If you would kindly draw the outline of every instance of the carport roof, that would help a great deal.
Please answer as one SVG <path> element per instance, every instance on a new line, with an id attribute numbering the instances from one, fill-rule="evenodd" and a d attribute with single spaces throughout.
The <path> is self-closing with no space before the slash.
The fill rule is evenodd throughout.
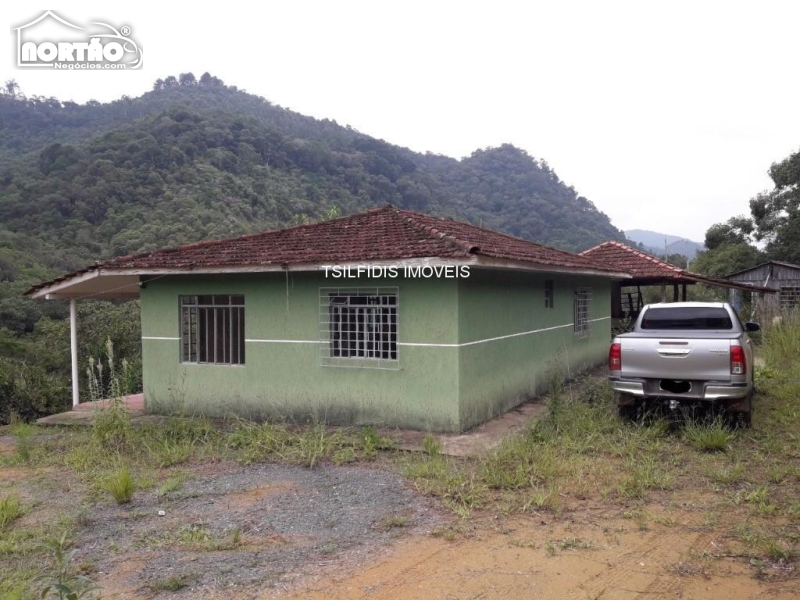
<path id="1" fill-rule="evenodd" d="M 616 241 L 608 241 L 583 252 L 581 256 L 600 262 L 610 268 L 615 268 L 629 273 L 633 279 L 626 280 L 624 284 L 632 286 L 643 285 L 674 284 L 689 284 L 702 283 L 708 285 L 721 287 L 774 293 L 773 289 L 726 280 L 694 273 L 670 264 L 646 253 Z"/>

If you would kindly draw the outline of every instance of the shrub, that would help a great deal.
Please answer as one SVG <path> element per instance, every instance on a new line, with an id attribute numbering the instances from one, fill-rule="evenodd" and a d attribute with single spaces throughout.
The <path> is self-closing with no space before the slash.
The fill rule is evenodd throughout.
<path id="1" fill-rule="evenodd" d="M 11 423 L 13 415 L 26 422 L 47 415 L 66 410 L 69 406 L 69 394 L 68 381 L 64 378 L 46 372 L 43 368 L 20 361 L 0 358 L 0 425 Z"/>

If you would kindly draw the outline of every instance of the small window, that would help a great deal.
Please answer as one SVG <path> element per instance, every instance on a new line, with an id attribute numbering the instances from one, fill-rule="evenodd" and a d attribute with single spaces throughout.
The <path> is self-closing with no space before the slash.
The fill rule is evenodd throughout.
<path id="1" fill-rule="evenodd" d="M 545 308 L 554 308 L 554 280 L 545 280 Z"/>
<path id="2" fill-rule="evenodd" d="M 320 318 L 321 364 L 328 366 L 348 366 L 386 368 L 397 368 L 398 354 L 397 330 L 398 324 L 398 297 L 397 288 L 321 288 L 320 293 Z"/>
<path id="3" fill-rule="evenodd" d="M 591 306 L 592 298 L 592 288 L 581 287 L 576 289 L 574 303 L 574 332 L 576 337 L 583 338 L 589 337 L 590 333 Z"/>
<path id="4" fill-rule="evenodd" d="M 204 295 L 202 296 L 180 296 L 181 362 L 232 365 L 245 365 L 245 318 L 244 295 Z"/>

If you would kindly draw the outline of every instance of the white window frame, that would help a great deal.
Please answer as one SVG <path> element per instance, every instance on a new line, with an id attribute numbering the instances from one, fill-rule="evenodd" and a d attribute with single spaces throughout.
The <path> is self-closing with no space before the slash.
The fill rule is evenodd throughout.
<path id="1" fill-rule="evenodd" d="M 399 289 L 395 287 L 338 287 L 334 288 L 319 288 L 319 301 L 320 366 L 325 366 L 398 370 L 400 351 L 399 337 Z"/>

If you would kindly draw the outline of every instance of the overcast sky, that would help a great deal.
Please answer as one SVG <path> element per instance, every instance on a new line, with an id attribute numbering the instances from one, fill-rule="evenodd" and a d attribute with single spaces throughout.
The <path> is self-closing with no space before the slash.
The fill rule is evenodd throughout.
<path id="1" fill-rule="evenodd" d="M 771 185 L 766 172 L 770 164 L 800 149 L 800 78 L 797 73 L 800 2 L 499 2 L 472 5 L 465 2 L 313 2 L 268 0 L 240 5 L 230 2 L 189 5 L 130 3 L 56 3 L 51 9 L 75 24 L 99 21 L 132 27 L 132 36 L 144 50 L 144 70 L 137 72 L 67 72 L 15 70 L 15 42 L 11 30 L 42 13 L 21 3 L 5 3 L 0 38 L 2 79 L 16 78 L 26 94 L 52 96 L 81 102 L 141 95 L 157 78 L 188 71 L 209 72 L 234 85 L 305 114 L 330 118 L 396 144 L 460 158 L 479 148 L 510 142 L 547 161 L 563 180 L 590 199 L 622 229 L 641 228 L 702 240 L 707 226 L 748 211 L 748 199 Z"/>

